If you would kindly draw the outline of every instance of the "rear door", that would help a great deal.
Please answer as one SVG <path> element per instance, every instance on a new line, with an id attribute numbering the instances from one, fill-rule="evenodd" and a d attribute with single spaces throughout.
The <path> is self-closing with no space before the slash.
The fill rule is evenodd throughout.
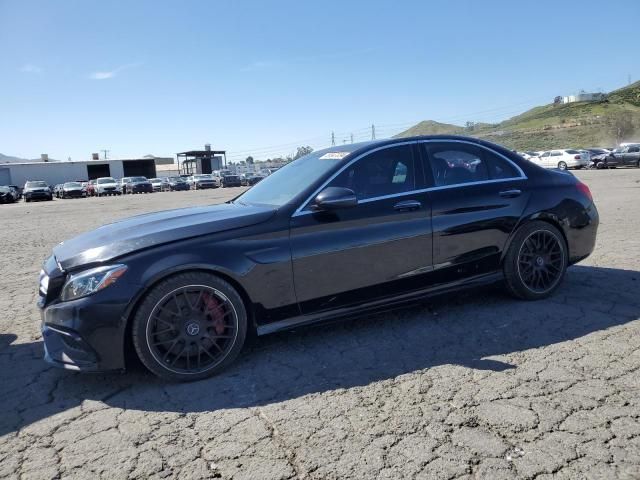
<path id="1" fill-rule="evenodd" d="M 356 305 L 422 288 L 432 265 L 432 240 L 429 204 L 422 183 L 423 176 L 415 142 L 388 146 L 372 151 L 348 166 L 324 187 L 348 187 L 356 193 L 358 206 L 332 211 L 313 211 L 309 205 L 292 216 L 290 234 L 294 277 L 296 293 L 302 312 L 306 314 Z"/>
<path id="2" fill-rule="evenodd" d="M 640 159 L 640 146 L 630 146 L 624 155 L 625 159 L 625 164 L 627 165 L 638 166 L 638 162 Z"/>
<path id="3" fill-rule="evenodd" d="M 524 173 L 515 163 L 493 151 L 472 143 L 457 141 L 429 141 L 421 144 L 427 174 L 431 174 L 434 187 L 428 192 L 432 213 L 434 283 L 448 282 L 494 271 L 499 268 L 501 254 L 509 237 L 519 221 L 530 195 Z"/>

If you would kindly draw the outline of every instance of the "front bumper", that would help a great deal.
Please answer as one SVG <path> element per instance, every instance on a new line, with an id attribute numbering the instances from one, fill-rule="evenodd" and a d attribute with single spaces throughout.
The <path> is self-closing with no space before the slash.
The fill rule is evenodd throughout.
<path id="1" fill-rule="evenodd" d="M 134 193 L 152 193 L 154 190 L 152 185 L 147 185 L 141 184 L 143 185 L 134 185 L 130 187 L 130 190 Z"/>
<path id="2" fill-rule="evenodd" d="M 47 199 L 51 199 L 53 196 L 53 194 L 49 192 L 28 192 L 24 194 L 25 198 L 30 200 Z"/>
<path id="3" fill-rule="evenodd" d="M 41 328 L 44 344 L 44 359 L 54 366 L 71 370 L 91 372 L 101 371 L 120 370 L 125 368 L 125 356 L 124 352 L 127 308 L 132 296 L 131 291 L 138 291 L 136 286 L 124 283 L 114 285 L 93 295 L 75 300 L 64 302 L 55 301 L 45 305 L 46 300 L 41 296 L 38 304 L 41 314 Z"/>
<path id="4" fill-rule="evenodd" d="M 208 189 L 217 188 L 217 184 L 213 182 L 208 182 L 204 183 L 198 182 L 194 184 L 196 189 Z"/>

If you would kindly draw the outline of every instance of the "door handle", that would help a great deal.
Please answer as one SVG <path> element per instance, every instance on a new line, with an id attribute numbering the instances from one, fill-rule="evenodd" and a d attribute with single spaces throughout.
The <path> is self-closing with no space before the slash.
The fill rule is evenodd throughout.
<path id="1" fill-rule="evenodd" d="M 394 205 L 394 209 L 401 212 L 404 211 L 408 211 L 417 210 L 421 208 L 422 206 L 421 202 L 414 200 L 405 200 L 407 201 L 402 201 Z"/>
<path id="2" fill-rule="evenodd" d="M 506 198 L 514 198 L 520 196 L 522 192 L 518 189 L 513 189 L 511 190 L 507 190 L 499 192 L 499 196 Z"/>

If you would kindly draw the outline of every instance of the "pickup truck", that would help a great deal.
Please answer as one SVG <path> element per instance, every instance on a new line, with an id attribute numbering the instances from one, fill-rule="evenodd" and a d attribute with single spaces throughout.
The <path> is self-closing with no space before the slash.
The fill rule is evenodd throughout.
<path id="1" fill-rule="evenodd" d="M 631 144 L 615 150 L 612 153 L 609 158 L 611 158 L 615 160 L 619 166 L 631 166 L 640 167 L 640 144 Z"/>

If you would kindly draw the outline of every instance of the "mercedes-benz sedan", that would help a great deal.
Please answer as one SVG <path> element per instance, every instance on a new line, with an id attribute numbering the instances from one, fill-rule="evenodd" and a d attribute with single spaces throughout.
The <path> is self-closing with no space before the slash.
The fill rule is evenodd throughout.
<path id="1" fill-rule="evenodd" d="M 568 172 L 546 170 L 497 145 L 466 137 L 434 136 L 379 141 L 334 147 L 294 160 L 228 203 L 146 214 L 110 224 L 59 244 L 44 264 L 40 279 L 39 299 L 46 359 L 59 367 L 84 371 L 124 369 L 126 349 L 132 348 L 147 368 L 158 376 L 173 380 L 198 380 L 224 369 L 239 355 L 248 332 L 263 334 L 333 318 L 350 316 L 423 299 L 427 295 L 501 281 L 515 298 L 534 301 L 551 295 L 561 283 L 567 267 L 589 256 L 595 244 L 599 216 L 588 188 Z"/>

